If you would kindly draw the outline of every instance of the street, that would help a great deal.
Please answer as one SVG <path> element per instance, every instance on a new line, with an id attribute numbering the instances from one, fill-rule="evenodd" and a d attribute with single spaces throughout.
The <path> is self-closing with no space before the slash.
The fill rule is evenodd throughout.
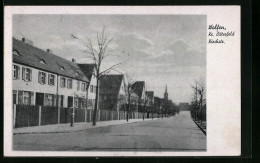
<path id="1" fill-rule="evenodd" d="M 206 137 L 203 133 L 192 120 L 189 111 L 183 111 L 174 117 L 163 119 L 156 119 L 149 121 L 134 123 L 110 126 L 89 129 L 82 131 L 67 133 L 37 134 L 31 134 L 13 135 L 13 150 L 36 151 L 79 151 L 100 150 L 117 151 L 115 150 L 123 151 L 121 150 L 153 151 L 206 151 Z"/>

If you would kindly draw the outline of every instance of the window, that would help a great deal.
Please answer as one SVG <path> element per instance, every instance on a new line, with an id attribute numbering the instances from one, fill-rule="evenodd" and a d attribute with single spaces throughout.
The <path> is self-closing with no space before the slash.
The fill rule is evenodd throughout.
<path id="1" fill-rule="evenodd" d="M 23 66 L 22 70 L 22 74 L 24 82 L 25 81 L 31 81 L 32 79 L 32 70 L 28 68 L 24 68 Z"/>
<path id="2" fill-rule="evenodd" d="M 44 84 L 46 83 L 46 73 L 42 72 L 39 72 L 39 83 Z"/>
<path id="3" fill-rule="evenodd" d="M 14 50 L 13 53 L 13 55 L 21 56 L 21 54 L 16 50 Z"/>
<path id="4" fill-rule="evenodd" d="M 107 100 L 107 96 L 105 94 L 104 96 L 104 100 Z"/>
<path id="5" fill-rule="evenodd" d="M 93 85 L 90 85 L 90 92 L 93 92 Z"/>
<path id="6" fill-rule="evenodd" d="M 78 98 L 75 98 L 75 107 L 78 108 L 79 106 Z"/>
<path id="7" fill-rule="evenodd" d="M 61 65 L 60 70 L 64 71 L 66 69 L 62 66 Z"/>
<path id="8" fill-rule="evenodd" d="M 80 90 L 80 81 L 77 81 L 77 90 Z"/>
<path id="9" fill-rule="evenodd" d="M 61 83 L 60 84 L 62 88 L 65 87 L 66 87 L 66 78 L 62 77 L 61 78 Z"/>
<path id="10" fill-rule="evenodd" d="M 72 89 L 72 79 L 68 79 L 67 82 L 67 88 Z"/>
<path id="11" fill-rule="evenodd" d="M 54 106 L 54 95 L 52 94 L 48 94 L 47 99 L 47 105 L 50 106 Z"/>
<path id="12" fill-rule="evenodd" d="M 63 100 L 64 98 L 62 94 L 60 97 L 60 107 L 63 107 Z"/>
<path id="13" fill-rule="evenodd" d="M 82 98 L 78 98 L 79 102 L 77 103 L 79 103 L 79 107 L 82 108 L 84 107 L 84 99 Z"/>
<path id="14" fill-rule="evenodd" d="M 20 73 L 20 67 L 16 65 L 13 65 L 13 79 L 19 79 Z"/>
<path id="15" fill-rule="evenodd" d="M 82 82 L 82 88 L 81 86 L 82 91 L 85 91 L 86 89 L 86 83 Z"/>
<path id="16" fill-rule="evenodd" d="M 24 91 L 23 94 L 24 99 L 23 100 L 23 104 L 26 105 L 30 105 L 30 92 L 28 92 Z"/>
<path id="17" fill-rule="evenodd" d="M 45 65 L 46 65 L 46 62 L 42 59 L 38 62 Z"/>
<path id="18" fill-rule="evenodd" d="M 96 88 L 98 87 L 94 86 L 93 85 L 94 89 L 94 94 L 96 92 Z"/>
<path id="19" fill-rule="evenodd" d="M 53 74 L 49 74 L 49 78 L 48 82 L 49 80 L 49 85 L 55 85 L 55 76 Z"/>

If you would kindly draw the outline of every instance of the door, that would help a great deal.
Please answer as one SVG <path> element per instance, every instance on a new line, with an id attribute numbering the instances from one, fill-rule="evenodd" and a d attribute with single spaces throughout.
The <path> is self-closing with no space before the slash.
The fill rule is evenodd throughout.
<path id="1" fill-rule="evenodd" d="M 44 100 L 44 95 L 45 94 L 41 93 L 36 92 L 36 104 L 35 102 L 36 106 L 43 106 Z"/>
<path id="2" fill-rule="evenodd" d="M 71 107 L 73 107 L 73 97 L 69 96 L 68 97 L 68 105 L 69 109 Z"/>
<path id="3" fill-rule="evenodd" d="M 17 99 L 16 101 L 17 97 L 17 94 L 15 93 L 13 93 L 13 104 L 17 104 Z"/>

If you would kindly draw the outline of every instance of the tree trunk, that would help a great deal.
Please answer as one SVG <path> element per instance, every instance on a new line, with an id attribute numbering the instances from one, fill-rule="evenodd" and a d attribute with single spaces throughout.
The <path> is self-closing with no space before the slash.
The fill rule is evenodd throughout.
<path id="1" fill-rule="evenodd" d="M 127 109 L 127 123 L 129 120 L 129 116 L 130 104 L 128 104 Z"/>
<path id="2" fill-rule="evenodd" d="M 96 94 L 96 96 L 95 103 L 93 117 L 93 126 L 97 125 L 96 124 L 96 114 L 98 106 L 99 94 L 99 71 L 97 74 L 97 79 L 96 77 L 97 81 Z"/>
<path id="3" fill-rule="evenodd" d="M 143 122 L 144 120 L 145 108 L 145 104 L 144 106 L 143 109 L 144 107 L 143 112 Z"/>

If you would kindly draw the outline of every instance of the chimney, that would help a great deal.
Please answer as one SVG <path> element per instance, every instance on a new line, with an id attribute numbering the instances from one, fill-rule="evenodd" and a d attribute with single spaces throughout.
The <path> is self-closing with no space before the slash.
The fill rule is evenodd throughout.
<path id="1" fill-rule="evenodd" d="M 28 39 L 23 37 L 22 40 L 22 42 L 32 45 L 33 45 L 33 41 L 32 41 Z"/>
<path id="2" fill-rule="evenodd" d="M 51 49 L 47 49 L 48 54 L 49 53 L 52 53 L 52 50 Z"/>
<path id="3" fill-rule="evenodd" d="M 76 63 L 76 61 L 73 57 L 72 60 L 72 62 Z"/>

